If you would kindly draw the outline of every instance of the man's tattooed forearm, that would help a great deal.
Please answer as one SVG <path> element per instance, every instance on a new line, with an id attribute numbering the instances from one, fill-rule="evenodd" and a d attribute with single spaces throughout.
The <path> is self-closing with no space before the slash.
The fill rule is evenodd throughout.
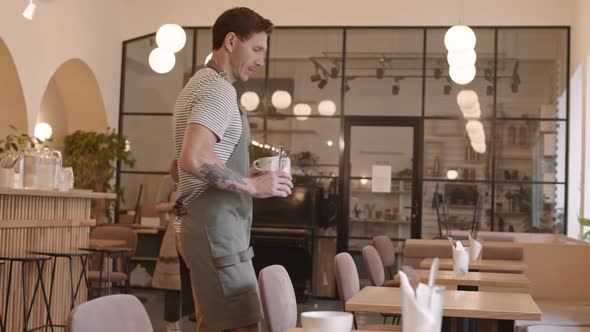
<path id="1" fill-rule="evenodd" d="M 244 177 L 240 174 L 235 172 L 228 168 L 223 165 L 206 163 L 201 167 L 200 173 L 204 178 L 207 182 L 219 188 L 228 190 L 233 191 L 238 191 L 236 184 L 245 185 Z"/>

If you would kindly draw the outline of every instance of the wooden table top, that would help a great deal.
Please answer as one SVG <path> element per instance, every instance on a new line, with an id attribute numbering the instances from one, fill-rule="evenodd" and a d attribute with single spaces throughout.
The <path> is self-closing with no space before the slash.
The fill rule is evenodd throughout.
<path id="1" fill-rule="evenodd" d="M 499 273 L 485 272 L 468 272 L 468 274 L 464 276 L 455 276 L 454 271 L 441 271 L 443 270 L 437 272 L 436 284 L 440 285 L 457 286 L 497 287 L 505 287 L 526 288 L 530 287 L 530 282 L 528 278 L 525 274 Z M 426 283 L 428 282 L 430 271 L 428 270 L 415 270 L 421 282 Z M 399 275 L 395 275 L 394 280 L 399 282 Z"/>
<path id="2" fill-rule="evenodd" d="M 527 265 L 523 261 L 513 260 L 496 260 L 482 259 L 475 262 L 469 262 L 469 270 L 490 271 L 517 272 L 524 272 L 528 269 Z M 439 259 L 439 268 L 441 269 L 452 270 L 453 266 L 453 260 L 449 258 L 447 259 Z M 434 258 L 426 258 L 420 262 L 420 268 L 429 269 L 432 263 Z"/>
<path id="3" fill-rule="evenodd" d="M 89 242 L 89 246 L 92 248 L 108 248 L 112 247 L 115 248 L 126 247 L 127 243 L 125 240 L 121 240 L 101 239 L 90 239 Z"/>
<path id="4" fill-rule="evenodd" d="M 470 318 L 504 320 L 541 320 L 541 311 L 529 294 L 502 293 L 496 292 L 481 292 L 446 290 L 444 299 L 443 316 L 448 317 Z M 390 314 L 401 314 L 401 288 L 385 287 L 366 287 L 346 302 L 346 311 L 353 312 L 368 312 Z"/>

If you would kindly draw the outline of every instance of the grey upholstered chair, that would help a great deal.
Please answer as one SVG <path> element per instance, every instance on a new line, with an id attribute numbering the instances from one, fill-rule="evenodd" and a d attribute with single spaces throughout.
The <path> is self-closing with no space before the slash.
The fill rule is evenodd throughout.
<path id="1" fill-rule="evenodd" d="M 106 331 L 111 332 L 153 332 L 153 328 L 151 324 L 150 319 L 142 303 L 134 295 L 111 295 L 98 298 L 82 304 L 74 308 L 69 315 L 66 328 L 66 332 L 102 332 Z"/>
<path id="2" fill-rule="evenodd" d="M 334 259 L 334 268 L 337 285 L 338 290 L 343 309 L 345 309 L 345 303 L 360 291 L 360 285 L 358 271 L 352 257 L 349 253 L 344 252 L 336 255 Z M 355 317 L 354 321 L 355 329 L 360 329 L 374 331 L 399 331 L 401 330 L 399 326 L 391 325 L 382 325 L 378 324 L 359 327 L 358 328 Z"/>
<path id="3" fill-rule="evenodd" d="M 391 240 L 388 236 L 381 235 L 373 237 L 372 241 L 373 245 L 378 252 L 384 266 L 389 274 L 390 280 L 396 274 L 395 269 L 396 260 L 395 251 L 393 244 Z"/>
<path id="4" fill-rule="evenodd" d="M 280 265 L 272 265 L 261 270 L 259 274 L 259 287 L 261 299 L 265 320 L 267 324 L 269 332 L 283 332 L 290 328 L 296 327 L 297 319 L 297 304 L 294 289 L 290 278 L 284 267 Z"/>

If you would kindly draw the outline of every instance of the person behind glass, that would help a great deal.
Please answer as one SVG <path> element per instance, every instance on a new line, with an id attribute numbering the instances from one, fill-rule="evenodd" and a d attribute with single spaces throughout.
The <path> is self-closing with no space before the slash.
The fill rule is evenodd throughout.
<path id="1" fill-rule="evenodd" d="M 161 225 L 167 225 L 160 249 L 159 256 L 154 273 L 152 281 L 153 288 L 165 289 L 164 319 L 167 323 L 166 332 L 180 331 L 179 321 L 180 319 L 180 291 L 181 287 L 179 257 L 177 251 L 176 242 L 173 225 L 170 221 L 174 214 L 173 209 L 177 196 L 178 168 L 176 160 L 171 163 L 170 170 L 170 174 L 162 178 L 159 189 L 155 209 L 159 216 L 161 221 Z"/>
<path id="2" fill-rule="evenodd" d="M 203 69 L 198 70 L 183 89 L 177 100 L 174 113 L 176 154 L 180 169 L 180 196 L 177 201 L 178 225 L 177 229 L 180 233 L 182 253 L 190 270 L 199 332 L 244 331 L 258 331 L 262 315 L 256 277 L 251 259 L 254 255 L 249 243 L 252 219 L 252 198 L 285 197 L 291 194 L 293 186 L 290 174 L 283 172 L 269 172 L 257 175 L 249 167 L 249 127 L 246 115 L 238 106 L 236 90 L 232 84 L 237 81 L 245 82 L 256 71 L 263 67 L 267 46 L 267 39 L 272 30 L 273 24 L 249 8 L 240 7 L 228 10 L 218 17 L 212 29 L 213 49 L 211 61 Z"/>

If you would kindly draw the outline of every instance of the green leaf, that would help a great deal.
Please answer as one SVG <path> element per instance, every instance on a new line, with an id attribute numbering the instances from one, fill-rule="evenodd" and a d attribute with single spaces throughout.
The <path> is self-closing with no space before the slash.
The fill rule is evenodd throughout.
<path id="1" fill-rule="evenodd" d="M 582 238 L 585 242 L 586 241 L 590 240 L 590 231 L 587 231 L 587 232 L 583 234 Z"/>
<path id="2" fill-rule="evenodd" d="M 585 218 L 581 217 L 578 217 L 578 220 L 581 225 L 585 226 L 590 227 L 590 219 Z"/>

